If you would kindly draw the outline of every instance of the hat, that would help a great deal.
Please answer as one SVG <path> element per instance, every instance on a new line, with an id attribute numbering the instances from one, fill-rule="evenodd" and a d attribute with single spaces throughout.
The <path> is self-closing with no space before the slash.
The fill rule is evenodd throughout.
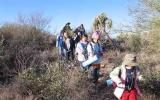
<path id="1" fill-rule="evenodd" d="M 100 37 L 100 33 L 101 32 L 97 31 L 93 33 L 92 36 L 93 39 L 99 39 Z"/>
<path id="2" fill-rule="evenodd" d="M 134 54 L 126 54 L 124 58 L 124 61 L 122 63 L 123 65 L 134 66 L 138 66 L 138 64 L 136 60 L 136 55 Z"/>

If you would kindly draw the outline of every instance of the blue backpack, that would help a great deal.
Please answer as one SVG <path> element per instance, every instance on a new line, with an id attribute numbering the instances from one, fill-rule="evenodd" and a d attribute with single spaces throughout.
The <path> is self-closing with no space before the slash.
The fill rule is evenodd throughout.
<path id="1" fill-rule="evenodd" d="M 58 39 L 58 47 L 62 47 L 64 44 L 63 36 L 59 36 Z"/>

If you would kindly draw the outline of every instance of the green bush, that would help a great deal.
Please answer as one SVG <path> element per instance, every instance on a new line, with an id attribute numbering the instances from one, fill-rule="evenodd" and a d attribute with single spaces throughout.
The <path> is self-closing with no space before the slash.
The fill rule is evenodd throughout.
<path id="1" fill-rule="evenodd" d="M 51 51 L 55 46 L 55 40 L 53 37 L 51 42 L 51 40 L 49 40 L 51 36 L 49 33 L 42 29 L 40 29 L 31 25 L 20 24 L 14 23 L 16 24 L 5 24 L 0 27 L 0 64 L 0 82 L 5 83 L 9 83 L 9 80 L 20 72 L 29 67 L 30 66 L 34 65 L 38 66 L 42 64 L 40 63 L 46 62 L 53 61 L 55 57 L 53 55 Z M 42 56 L 42 55 L 45 52 L 49 54 L 47 54 Z M 42 57 L 45 56 L 46 58 Z"/>
<path id="2" fill-rule="evenodd" d="M 142 87 L 143 92 L 148 93 L 149 93 L 158 97 L 159 95 L 160 97 L 160 85 L 159 87 L 160 81 L 160 72 L 158 73 L 152 72 L 151 75 L 145 76 L 145 81 L 141 83 L 141 89 Z"/>
<path id="3" fill-rule="evenodd" d="M 24 96 L 25 95 L 34 95 L 38 97 L 42 97 L 46 100 L 58 100 L 62 99 L 65 95 L 65 79 L 66 75 L 64 69 L 64 67 L 56 65 L 56 63 L 54 64 L 45 64 L 44 66 L 40 67 L 33 68 L 29 68 L 25 70 L 24 70 L 22 74 L 20 74 L 20 78 L 22 81 L 21 86 L 21 90 Z"/>
<path id="4" fill-rule="evenodd" d="M 142 46 L 143 44 L 142 50 L 150 54 L 154 54 L 158 53 L 159 55 L 160 51 L 160 38 L 159 31 L 157 30 L 156 30 L 142 34 Z"/>
<path id="5" fill-rule="evenodd" d="M 133 33 L 128 34 L 130 33 L 127 34 L 123 33 L 119 35 L 117 39 L 118 39 L 118 41 L 122 42 L 120 44 L 121 48 L 123 48 L 125 50 L 133 52 L 139 52 L 140 51 L 142 46 L 141 43 L 141 38 L 139 34 Z"/>
<path id="6" fill-rule="evenodd" d="M 138 55 L 138 59 L 140 59 L 138 61 L 140 65 L 141 73 L 143 76 L 145 80 L 144 81 L 140 83 L 141 88 L 143 91 L 143 93 L 146 93 L 151 94 L 157 97 L 160 96 L 159 93 L 160 95 L 160 85 L 159 87 L 160 81 L 160 69 L 159 65 L 160 61 L 160 57 L 159 54 L 150 55 L 144 52 L 140 52 L 136 55 Z"/>

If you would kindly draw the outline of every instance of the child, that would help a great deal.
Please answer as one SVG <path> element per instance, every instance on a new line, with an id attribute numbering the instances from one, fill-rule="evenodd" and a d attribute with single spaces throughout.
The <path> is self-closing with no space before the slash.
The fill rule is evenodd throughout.
<path id="1" fill-rule="evenodd" d="M 57 37 L 56 46 L 58 48 L 59 52 L 59 56 L 62 57 L 64 56 L 63 47 L 64 49 L 64 40 L 63 31 L 61 31 L 59 36 Z"/>
<path id="2" fill-rule="evenodd" d="M 82 63 L 87 60 L 88 57 L 87 52 L 87 44 L 88 44 L 87 40 L 88 36 L 85 34 L 81 36 L 80 39 L 80 43 L 79 41 L 76 47 L 76 52 L 78 55 L 78 61 L 80 62 L 80 66 L 82 70 L 82 71 L 86 69 L 82 66 Z"/>
<path id="3" fill-rule="evenodd" d="M 141 96 L 142 95 L 139 89 L 138 85 L 138 81 L 140 77 L 138 76 L 140 76 L 140 72 L 137 62 L 136 55 L 134 54 L 127 54 L 124 58 L 124 60 L 121 66 L 118 67 L 113 70 L 110 74 L 111 79 L 116 83 L 117 87 L 115 89 L 114 93 L 116 97 L 120 100 L 137 100 L 137 94 Z"/>
<path id="4" fill-rule="evenodd" d="M 67 61 L 71 61 L 71 59 L 74 60 L 74 49 L 75 49 L 75 43 L 74 43 L 74 40 L 72 39 L 72 37 L 69 36 L 69 34 L 67 32 L 64 32 L 64 42 L 65 42 L 65 45 L 64 46 L 65 48 L 64 48 L 64 51 L 65 51 L 65 56 Z M 72 58 L 70 59 L 70 58 Z"/>
<path id="5" fill-rule="evenodd" d="M 93 83 L 97 83 L 98 81 L 100 68 L 100 64 L 102 56 L 102 48 L 99 42 L 100 38 L 100 33 L 101 32 L 97 31 L 93 33 L 92 36 L 92 41 L 88 44 L 87 48 L 88 54 L 88 59 L 91 59 L 95 56 L 99 57 L 98 58 L 98 60 L 92 63 L 91 66 L 91 75 L 93 79 Z"/>

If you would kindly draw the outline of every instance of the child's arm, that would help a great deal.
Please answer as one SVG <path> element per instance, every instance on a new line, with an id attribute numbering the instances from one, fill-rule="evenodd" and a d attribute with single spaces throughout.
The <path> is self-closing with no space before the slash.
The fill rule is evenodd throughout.
<path id="1" fill-rule="evenodd" d="M 110 78 L 115 82 L 118 87 L 125 88 L 125 85 L 124 85 L 119 77 L 119 75 L 121 68 L 120 67 L 116 67 L 110 74 Z"/>
<path id="2" fill-rule="evenodd" d="M 140 69 L 137 65 L 136 69 L 137 81 L 143 81 L 144 79 L 140 72 Z"/>
<path id="3" fill-rule="evenodd" d="M 80 45 L 80 43 L 78 43 L 76 47 L 76 52 L 81 54 L 82 52 L 83 54 L 83 49 Z"/>

